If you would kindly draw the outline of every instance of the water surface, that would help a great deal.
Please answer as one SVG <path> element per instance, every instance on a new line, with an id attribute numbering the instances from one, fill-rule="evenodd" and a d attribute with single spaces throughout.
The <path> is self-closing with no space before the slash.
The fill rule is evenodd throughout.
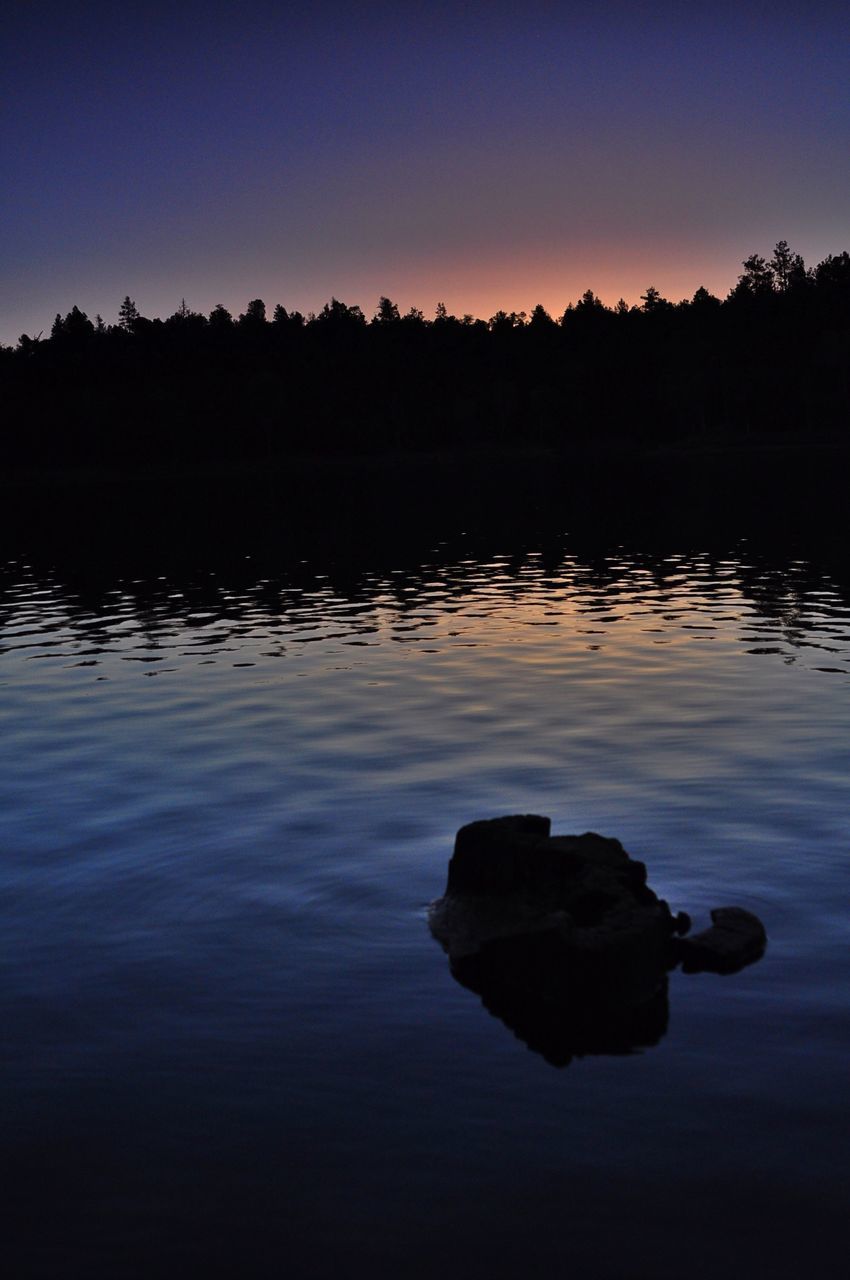
<path id="1" fill-rule="evenodd" d="M 602 1280 L 714 1274 L 718 1265 L 780 1278 L 831 1268 L 843 1242 L 847 1180 L 848 930 L 847 778 L 850 773 L 850 598 L 839 580 L 804 556 L 766 557 L 735 538 L 724 547 L 620 545 L 590 555 L 567 536 L 516 543 L 453 538 L 393 564 L 278 556 L 106 572 L 91 581 L 18 555 L 2 571 L 0 663 L 5 1151 L 12 1176 L 7 1203 L 22 1276 L 117 1277 L 207 1273 L 215 1264 L 245 1275 L 511 1276 L 557 1270 Z M 584 1057 L 555 1070 L 455 982 L 427 927 L 427 903 L 442 892 L 454 830 L 473 818 L 512 812 L 548 813 L 556 830 L 613 834 L 648 864 L 652 888 L 704 924 L 710 906 L 737 902 L 765 919 L 771 943 L 762 962 L 732 977 L 672 975 L 668 1034 L 641 1054 Z"/>

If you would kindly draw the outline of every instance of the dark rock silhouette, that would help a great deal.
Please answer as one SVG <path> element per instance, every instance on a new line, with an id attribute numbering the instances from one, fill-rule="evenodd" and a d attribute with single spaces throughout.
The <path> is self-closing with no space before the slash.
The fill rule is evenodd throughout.
<path id="1" fill-rule="evenodd" d="M 666 1031 L 668 1016 L 668 972 L 681 961 L 686 972 L 732 973 L 761 957 L 767 936 L 758 918 L 737 907 L 712 911 L 713 927 L 687 940 L 690 919 L 684 912 L 677 915 L 646 884 L 646 865 L 630 857 L 619 842 L 593 833 L 574 836 L 551 836 L 549 819 L 534 815 L 517 815 L 472 823 L 458 831 L 445 896 L 431 906 L 430 930 L 448 954 L 451 972 L 458 982 L 477 993 L 488 1010 L 507 1024 L 526 1044 L 554 1065 L 565 1065 L 575 1056 L 597 1053 L 626 1053 L 656 1044 Z"/>
<path id="2" fill-rule="evenodd" d="M 763 923 L 753 914 L 739 907 L 714 908 L 710 913 L 713 923 L 710 928 L 679 941 L 675 952 L 681 960 L 684 973 L 700 972 L 734 973 L 761 957 L 766 947 L 767 938 Z"/>

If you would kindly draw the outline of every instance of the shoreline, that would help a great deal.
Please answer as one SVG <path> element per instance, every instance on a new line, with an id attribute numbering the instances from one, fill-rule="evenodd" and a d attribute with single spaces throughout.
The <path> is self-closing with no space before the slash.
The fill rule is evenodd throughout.
<path id="1" fill-rule="evenodd" d="M 59 488 L 102 485 L 227 481 L 231 483 L 285 477 L 295 472 L 329 477 L 354 471 L 364 476 L 394 470 L 414 475 L 425 471 L 496 470 L 505 467 L 559 466 L 564 468 L 605 464 L 614 469 L 621 466 L 683 464 L 693 461 L 751 461 L 790 460 L 814 463 L 831 457 L 850 458 L 850 436 L 835 431 L 815 433 L 804 439 L 795 433 L 755 431 L 751 433 L 706 433 L 677 438 L 668 442 L 642 445 L 621 437 L 564 448 L 537 446 L 484 447 L 480 445 L 454 449 L 294 453 L 286 457 L 250 460 L 209 459 L 196 464 L 152 462 L 136 466 L 102 466 L 95 464 L 77 466 L 8 467 L 0 475 L 0 490 L 5 491 L 51 486 Z"/>
<path id="2" fill-rule="evenodd" d="M 850 557 L 844 516 L 850 445 L 825 434 L 807 443 L 775 436 L 729 441 L 714 437 L 674 441 L 662 448 L 587 448 L 580 450 L 504 449 L 291 457 L 286 463 L 191 467 L 159 465 L 138 471 L 89 468 L 7 471 L 0 480 L 0 559 L 27 558 L 93 570 L 99 564 L 156 559 L 164 565 L 261 559 L 268 565 L 302 559 L 331 564 L 426 559 L 438 544 L 474 548 L 487 554 L 505 545 L 556 545 L 565 539 L 593 555 L 626 543 L 647 549 L 728 548 L 746 539 L 755 547 L 787 549 L 788 555 L 826 557 L 838 573 L 850 572 Z"/>

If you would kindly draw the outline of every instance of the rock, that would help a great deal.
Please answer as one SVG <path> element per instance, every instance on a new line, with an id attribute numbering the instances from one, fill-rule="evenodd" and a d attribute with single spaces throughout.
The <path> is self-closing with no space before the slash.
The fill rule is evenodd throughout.
<path id="1" fill-rule="evenodd" d="M 445 897 L 431 907 L 431 929 L 451 957 L 470 954 L 495 938 L 554 930 L 564 949 L 586 957 L 608 971 L 614 962 L 630 963 L 646 955 L 654 966 L 665 961 L 672 933 L 687 926 L 681 917 L 673 918 L 667 905 L 646 884 L 646 865 L 630 857 L 619 841 L 591 833 L 574 836 L 550 836 L 550 820 L 532 814 L 475 822 L 459 830 L 450 864 Z"/>
<path id="2" fill-rule="evenodd" d="M 430 915 L 431 930 L 448 954 L 452 974 L 461 984 L 479 993 L 485 1006 L 537 1052 L 556 1065 L 565 1065 L 573 1056 L 588 1053 L 621 1053 L 658 1042 L 667 1024 L 667 972 L 673 963 L 673 933 L 687 924 L 647 887 L 645 864 L 631 858 L 618 841 L 593 834 L 551 837 L 549 819 L 533 815 L 523 815 L 473 823 L 458 831 L 444 898 L 433 904 Z"/>
<path id="3" fill-rule="evenodd" d="M 536 850 L 550 837 L 551 819 L 534 815 L 518 815 L 474 822 L 462 827 L 456 835 L 454 850 L 449 866 L 446 893 L 494 894 L 515 892 L 530 881 L 533 874 L 528 865 Z"/>
<path id="4" fill-rule="evenodd" d="M 713 928 L 686 939 L 691 919 L 684 911 L 673 916 L 666 902 L 649 889 L 645 864 L 629 856 L 619 841 L 594 834 L 551 836 L 549 819 L 536 815 L 518 815 L 470 823 L 457 833 L 444 897 L 433 903 L 429 915 L 430 930 L 448 954 L 452 976 L 479 995 L 485 1007 L 551 1063 L 564 1066 L 574 1056 L 589 1053 L 621 1053 L 657 1043 L 667 1028 L 667 973 L 681 960 L 686 971 L 734 972 L 763 954 L 767 936 L 758 918 L 737 907 L 712 911 Z"/>
<path id="5" fill-rule="evenodd" d="M 712 972 L 723 974 L 733 973 L 761 958 L 766 948 L 767 938 L 764 926 L 757 916 L 739 907 L 724 907 L 711 910 L 712 927 L 677 941 L 674 947 L 685 973 Z"/>

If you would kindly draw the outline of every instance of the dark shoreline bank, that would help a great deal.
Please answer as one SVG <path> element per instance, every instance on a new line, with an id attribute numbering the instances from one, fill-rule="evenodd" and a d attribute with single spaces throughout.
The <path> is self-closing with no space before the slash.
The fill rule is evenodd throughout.
<path id="1" fill-rule="evenodd" d="M 825 435 L 805 448 L 781 436 L 730 444 L 713 436 L 661 449 L 471 452 L 292 458 L 286 466 L 152 469 L 135 473 L 50 471 L 7 474 L 0 482 L 0 560 L 29 566 L 95 598 L 114 583 L 165 577 L 179 583 L 224 580 L 237 585 L 281 576 L 312 582 L 318 574 L 343 595 L 358 596 L 367 574 L 403 574 L 395 581 L 415 587 L 422 565 L 486 561 L 509 550 L 519 565 L 526 552 L 540 553 L 555 572 L 567 549 L 606 578 L 606 561 L 626 547 L 663 575 L 667 557 L 695 554 L 736 558 L 771 574 L 797 559 L 850 591 L 850 542 L 846 535 L 846 484 L 850 447 Z"/>
<path id="2" fill-rule="evenodd" d="M 606 501 L 605 518 L 618 524 L 636 510 L 644 523 L 648 509 L 683 516 L 682 502 L 736 501 L 756 515 L 775 515 L 778 506 L 807 519 L 829 513 L 809 509 L 810 501 L 840 490 L 850 461 L 850 443 L 845 436 L 826 432 L 804 440 L 786 433 L 694 436 L 657 446 L 642 447 L 619 441 L 562 450 L 551 448 L 514 448 L 322 454 L 301 453 L 272 461 L 157 464 L 133 467 L 9 467 L 0 477 L 3 526 L 38 523 L 69 504 L 83 521 L 107 524 L 138 514 L 137 504 L 149 504 L 159 519 L 178 514 L 184 506 L 199 511 L 222 504 L 252 506 L 256 517 L 266 510 L 287 521 L 294 517 L 327 525 L 335 518 L 354 515 L 367 524 L 391 515 L 409 520 L 442 509 L 462 518 L 465 506 L 471 517 L 490 514 L 531 516 L 558 499 L 571 504 L 562 511 L 568 528 L 572 509 L 586 516 L 597 501 Z"/>

